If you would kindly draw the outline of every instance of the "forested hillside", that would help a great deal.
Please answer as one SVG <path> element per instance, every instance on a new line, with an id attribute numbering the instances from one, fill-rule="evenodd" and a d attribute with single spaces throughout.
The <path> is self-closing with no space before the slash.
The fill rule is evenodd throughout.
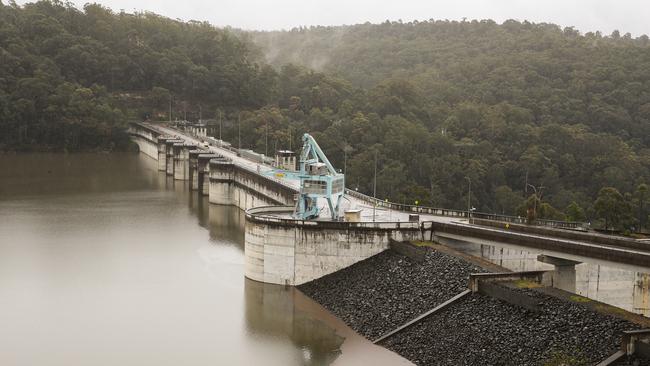
<path id="1" fill-rule="evenodd" d="M 323 129 L 322 144 L 330 148 L 346 142 L 356 147 L 349 162 L 350 182 L 368 192 L 373 161 L 372 145 L 379 149 L 382 173 L 378 189 L 382 194 L 393 199 L 402 195 L 442 207 L 463 207 L 468 190 L 468 178 L 472 181 L 473 203 L 479 209 L 513 214 L 532 190 L 526 183 L 542 188 L 542 200 L 575 219 L 585 219 L 584 210 L 592 217 L 597 215 L 592 204 L 602 187 L 615 187 L 628 204 L 627 223 L 638 217 L 643 221 L 648 212 L 637 207 L 644 193 L 638 191 L 638 185 L 650 181 L 650 44 L 647 35 L 636 39 L 615 32 L 609 36 L 593 33 L 582 34 L 571 28 L 562 29 L 556 25 L 509 21 L 501 25 L 491 21 L 469 22 L 428 21 L 411 23 L 391 22 L 350 26 L 301 28 L 285 32 L 257 32 L 253 38 L 265 51 L 268 61 L 277 66 L 293 62 L 341 77 L 366 90 L 362 99 L 332 107 L 332 125 Z M 563 217 L 546 205 L 545 217 Z"/>
<path id="2" fill-rule="evenodd" d="M 0 131 L 0 148 L 25 150 L 44 149 L 82 150 L 96 148 L 108 148 L 128 142 L 124 133 L 125 120 L 141 118 L 156 105 L 168 105 L 171 97 L 178 104 L 175 108 L 193 111 L 200 103 L 241 108 L 256 108 L 269 103 L 265 70 L 252 59 L 249 45 L 227 31 L 217 29 L 206 23 L 183 23 L 148 13 L 138 14 L 115 13 L 98 5 L 87 4 L 82 11 L 57 1 L 41 1 L 20 7 L 12 3 L 4 5 L 0 1 Z"/>
<path id="3" fill-rule="evenodd" d="M 377 194 L 380 199 L 458 209 L 466 208 L 470 181 L 472 206 L 481 211 L 524 215 L 529 207 L 539 207 L 538 216 L 546 218 L 607 221 L 610 226 L 622 229 L 638 228 L 649 216 L 645 204 L 650 196 L 643 184 L 650 182 L 650 42 L 646 36 L 583 34 L 550 24 L 436 21 L 305 28 L 284 32 L 250 32 L 216 28 L 201 22 L 183 22 L 148 13 L 127 14 L 89 3 L 82 9 L 57 1 L 42 1 L 22 6 L 0 2 L 0 150 L 55 150 L 124 149 L 129 143 L 123 128 L 128 120 L 222 119 L 224 139 L 237 143 L 240 129 L 242 147 L 270 153 L 276 148 L 298 148 L 302 132 L 312 133 L 337 167 L 346 171 L 348 187 L 372 194 L 375 157 L 377 162 Z M 531 196 L 536 188 L 542 203 Z"/>

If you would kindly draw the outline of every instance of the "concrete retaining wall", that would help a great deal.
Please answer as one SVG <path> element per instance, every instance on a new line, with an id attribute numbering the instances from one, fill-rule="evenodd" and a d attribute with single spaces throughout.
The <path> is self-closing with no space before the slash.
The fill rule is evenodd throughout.
<path id="1" fill-rule="evenodd" d="M 220 159 L 211 159 L 209 165 L 209 202 L 217 204 L 234 205 L 243 210 L 258 207 L 274 205 L 294 205 L 294 197 L 298 192 L 268 177 L 262 176 L 234 164 L 228 160 Z"/>
<path id="2" fill-rule="evenodd" d="M 245 247 L 245 274 L 248 278 L 262 282 L 289 285 L 298 285 L 308 282 L 339 270 L 386 250 L 392 240 L 398 241 L 415 240 L 420 237 L 419 224 L 410 222 L 392 223 L 362 223 L 319 221 L 306 221 L 280 218 L 271 215 L 283 214 L 288 215 L 293 211 L 293 207 L 276 207 L 253 208 L 246 212 Z"/>
<path id="3" fill-rule="evenodd" d="M 507 228 L 508 230 L 531 234 L 568 239 L 569 240 L 582 241 L 591 243 L 609 245 L 617 247 L 644 250 L 650 250 L 650 243 L 646 243 L 629 238 L 578 231 L 573 231 L 536 226 L 516 224 L 509 224 Z M 499 228 L 502 229 L 506 228 L 505 223 L 488 220 L 476 219 L 472 222 L 479 225 Z"/>
<path id="4" fill-rule="evenodd" d="M 450 234 L 470 238 L 482 239 L 502 243 L 511 244 L 587 257 L 641 266 L 650 266 L 650 252 L 634 251 L 630 249 L 573 241 L 561 238 L 548 237 L 484 227 L 452 223 L 424 222 L 423 227 L 423 234 L 425 238 L 434 238 L 437 233 Z"/>
<path id="5" fill-rule="evenodd" d="M 150 157 L 157 160 L 158 158 L 158 148 L 157 144 L 158 138 L 159 133 L 153 130 L 144 127 L 138 124 L 132 124 L 129 128 L 129 134 L 131 135 L 131 139 L 138 145 L 140 152 L 141 152 Z"/>

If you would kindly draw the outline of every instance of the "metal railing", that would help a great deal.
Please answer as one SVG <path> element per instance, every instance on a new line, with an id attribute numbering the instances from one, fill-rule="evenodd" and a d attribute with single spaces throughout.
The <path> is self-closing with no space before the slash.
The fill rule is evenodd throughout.
<path id="1" fill-rule="evenodd" d="M 468 217 L 468 211 L 464 210 L 446 209 L 423 206 L 402 204 L 384 201 L 371 197 L 357 191 L 351 190 L 346 188 L 345 193 L 355 198 L 360 199 L 376 206 L 393 210 L 440 216 L 466 218 Z M 525 217 L 503 215 L 478 212 L 472 212 L 471 217 L 473 218 L 520 224 L 528 224 Z M 551 220 L 537 219 L 534 225 L 568 229 L 577 229 L 585 226 L 586 223 L 578 222 Z"/>

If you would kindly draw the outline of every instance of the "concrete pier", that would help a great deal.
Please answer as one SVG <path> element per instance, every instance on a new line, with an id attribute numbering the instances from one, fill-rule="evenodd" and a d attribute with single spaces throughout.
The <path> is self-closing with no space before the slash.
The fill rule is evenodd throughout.
<path id="1" fill-rule="evenodd" d="M 286 285 L 299 285 L 337 271 L 388 249 L 391 241 L 417 240 L 420 236 L 419 222 L 380 223 L 364 222 L 305 221 L 288 218 L 293 211 L 293 206 L 252 208 L 246 211 L 245 246 L 245 277 L 262 282 Z"/>
<path id="2" fill-rule="evenodd" d="M 272 178 L 264 176 L 237 165 L 227 159 L 212 159 L 209 163 L 210 187 L 209 192 L 210 202 L 217 204 L 234 205 L 243 210 L 258 207 L 276 205 L 294 205 L 294 196 L 298 193 L 296 190 L 284 185 Z"/>
<path id="3" fill-rule="evenodd" d="M 552 286 L 572 293 L 576 293 L 576 265 L 581 264 L 581 262 L 547 255 L 542 254 L 537 256 L 537 260 L 541 262 L 553 265 L 555 268 L 551 275 Z"/>
<path id="4" fill-rule="evenodd" d="M 203 153 L 198 155 L 198 162 L 197 166 L 198 172 L 197 181 L 198 179 L 198 185 L 197 189 L 201 194 L 205 196 L 209 196 L 210 184 L 210 160 L 220 158 L 220 155 L 216 154 L 209 154 Z"/>

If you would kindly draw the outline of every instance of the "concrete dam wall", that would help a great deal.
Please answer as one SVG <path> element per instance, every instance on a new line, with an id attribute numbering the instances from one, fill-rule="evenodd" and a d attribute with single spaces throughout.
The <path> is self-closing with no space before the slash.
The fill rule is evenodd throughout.
<path id="1" fill-rule="evenodd" d="M 332 273 L 375 255 L 387 249 L 391 241 L 418 240 L 421 236 L 418 222 L 379 223 L 363 222 L 304 221 L 288 218 L 294 207 L 275 207 L 250 208 L 246 213 L 245 244 L 245 274 L 248 278 L 262 282 L 289 285 L 299 285 Z"/>
<path id="2" fill-rule="evenodd" d="M 209 164 L 210 180 L 209 199 L 210 203 L 229 205 L 234 205 L 243 210 L 264 206 L 279 205 L 294 205 L 294 198 L 298 191 L 283 184 L 270 177 L 264 176 L 237 165 L 231 161 L 226 159 L 212 159 Z"/>

